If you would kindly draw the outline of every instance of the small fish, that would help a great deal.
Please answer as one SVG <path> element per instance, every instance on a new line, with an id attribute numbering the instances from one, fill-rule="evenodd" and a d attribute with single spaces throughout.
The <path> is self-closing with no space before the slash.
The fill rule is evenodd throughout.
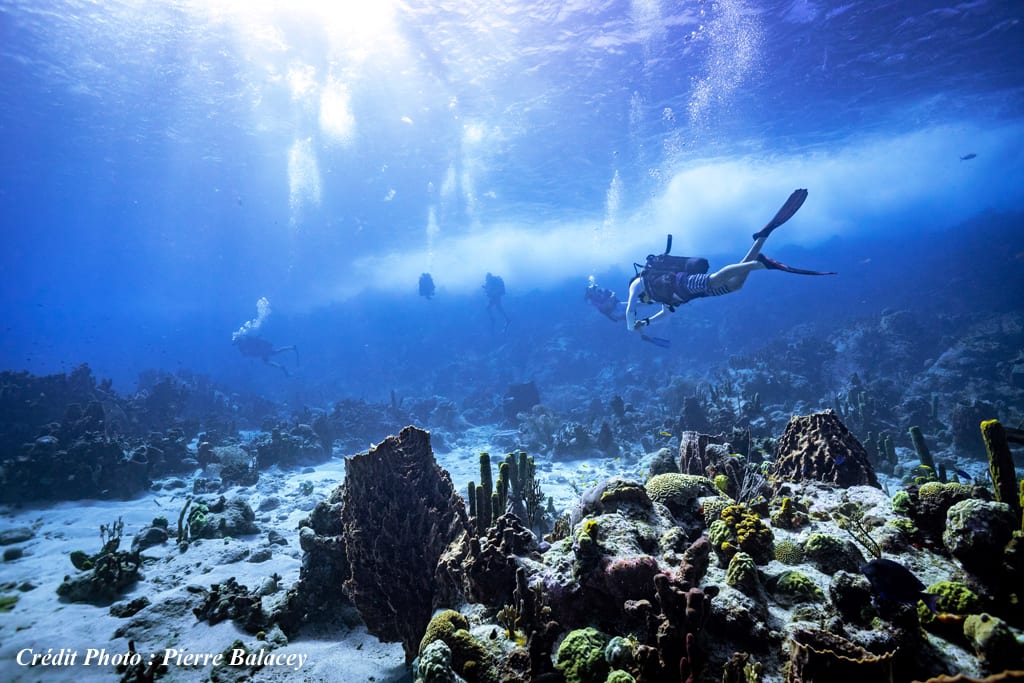
<path id="1" fill-rule="evenodd" d="M 886 559 L 874 559 L 859 568 L 861 572 L 869 580 L 873 593 L 884 601 L 905 604 L 916 604 L 918 600 L 923 601 L 933 613 L 937 613 L 937 595 L 926 593 L 924 584 L 908 569 L 900 563 Z"/>
<path id="2" fill-rule="evenodd" d="M 847 457 L 848 456 L 842 455 L 835 458 L 835 465 L 840 466 L 846 461 Z"/>
<path id="3" fill-rule="evenodd" d="M 969 473 L 962 469 L 957 468 L 953 471 L 960 477 L 968 481 L 973 481 L 973 477 Z"/>
<path id="4" fill-rule="evenodd" d="M 672 436 L 671 432 L 670 432 L 663 430 L 659 432 L 659 435 L 667 437 L 671 437 Z"/>
<path id="5" fill-rule="evenodd" d="M 960 157 L 960 160 L 963 161 L 971 160 L 977 157 L 977 153 L 969 153 Z"/>

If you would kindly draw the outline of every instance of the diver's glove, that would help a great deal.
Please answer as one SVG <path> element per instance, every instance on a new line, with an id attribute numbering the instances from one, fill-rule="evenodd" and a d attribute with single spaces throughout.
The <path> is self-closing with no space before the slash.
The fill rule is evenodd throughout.
<path id="1" fill-rule="evenodd" d="M 638 319 L 634 324 L 634 329 L 639 329 L 645 326 L 649 326 L 651 321 L 650 322 L 650 318 Z"/>

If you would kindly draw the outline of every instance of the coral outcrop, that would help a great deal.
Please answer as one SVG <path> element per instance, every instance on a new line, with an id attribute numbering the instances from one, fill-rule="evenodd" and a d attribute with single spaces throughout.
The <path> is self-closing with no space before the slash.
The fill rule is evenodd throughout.
<path id="1" fill-rule="evenodd" d="M 346 461 L 346 475 L 342 497 L 341 520 L 351 575 L 345 583 L 345 589 L 371 633 L 386 642 L 401 642 L 409 662 L 416 656 L 421 638 L 433 612 L 435 592 L 434 574 L 441 556 L 451 541 L 469 530 L 469 522 L 461 499 L 454 490 L 449 474 L 437 466 L 430 445 L 429 432 L 407 426 L 398 436 L 390 436 L 375 447 Z"/>
<path id="2" fill-rule="evenodd" d="M 999 570 L 1004 550 L 1011 539 L 1016 525 L 1015 513 L 1006 503 L 970 499 L 954 504 L 947 512 L 947 522 L 942 538 L 947 550 L 963 564 L 966 569 L 985 576 L 990 576 Z"/>
<path id="3" fill-rule="evenodd" d="M 64 581 L 57 587 L 57 594 L 64 600 L 71 602 L 82 602 L 97 605 L 109 605 L 123 592 L 142 578 L 141 570 L 142 559 L 138 551 L 120 551 L 124 525 L 120 518 L 110 525 L 101 525 L 100 530 L 102 549 L 94 555 L 89 555 L 83 551 L 77 550 L 72 552 L 69 559 L 78 572 L 72 576 L 66 576 Z"/>
<path id="4" fill-rule="evenodd" d="M 777 444 L 777 456 L 773 473 L 777 480 L 799 482 L 813 480 L 831 483 L 841 487 L 868 485 L 879 487 L 878 480 L 864 447 L 844 425 L 832 409 L 804 416 L 793 416 Z"/>

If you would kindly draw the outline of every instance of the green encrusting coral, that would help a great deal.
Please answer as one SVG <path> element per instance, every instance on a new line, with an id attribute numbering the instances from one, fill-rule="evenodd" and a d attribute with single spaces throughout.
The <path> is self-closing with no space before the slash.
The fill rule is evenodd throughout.
<path id="1" fill-rule="evenodd" d="M 782 496 L 779 507 L 770 514 L 770 519 L 772 526 L 777 528 L 794 530 L 805 525 L 809 522 L 809 518 L 806 507 L 798 503 L 791 497 L 787 496 Z"/>
<path id="2" fill-rule="evenodd" d="M 729 562 L 726 577 L 726 583 L 747 595 L 756 595 L 760 584 L 756 564 L 751 556 L 741 551 L 736 553 Z"/>
<path id="3" fill-rule="evenodd" d="M 902 515 L 909 515 L 912 511 L 913 505 L 913 501 L 910 495 L 905 489 L 901 489 L 894 494 L 892 498 L 892 506 L 894 513 Z"/>
<path id="4" fill-rule="evenodd" d="M 562 642 L 557 653 L 555 668 L 563 674 L 567 683 L 592 683 L 605 680 L 609 672 L 609 667 L 604 654 L 605 648 L 610 639 L 608 635 L 591 627 L 571 631 Z"/>
<path id="5" fill-rule="evenodd" d="M 817 532 L 810 535 L 804 545 L 805 556 L 817 566 L 819 570 L 827 574 L 832 574 L 840 570 L 856 572 L 864 562 L 864 558 L 855 546 L 826 533 Z"/>
<path id="6" fill-rule="evenodd" d="M 779 604 L 790 605 L 806 602 L 823 600 L 825 596 L 823 592 L 811 579 L 801 572 L 793 570 L 787 570 L 770 579 L 768 583 L 768 589 Z"/>
<path id="7" fill-rule="evenodd" d="M 1012 666 L 1017 667 L 1024 656 L 1024 647 L 1017 640 L 1011 628 L 1002 619 L 984 613 L 969 615 L 964 622 L 964 634 L 973 646 L 976 654 L 989 670 L 996 671 Z"/>
<path id="8" fill-rule="evenodd" d="M 443 640 L 451 646 L 448 642 L 452 634 L 459 629 L 469 630 L 469 622 L 464 616 L 455 610 L 447 609 L 437 613 L 431 618 L 420 644 L 419 650 L 421 654 L 429 644 L 437 640 Z"/>
<path id="9" fill-rule="evenodd" d="M 936 596 L 935 605 L 939 613 L 958 615 L 966 615 L 976 613 L 981 609 L 981 599 L 963 583 L 952 581 L 940 581 L 927 587 L 925 593 Z M 922 601 L 918 601 L 918 613 L 920 621 L 923 625 L 930 623 L 935 620 L 935 616 Z"/>
<path id="10" fill-rule="evenodd" d="M 420 644 L 419 653 L 422 654 L 430 644 L 438 640 L 444 641 L 451 651 L 452 669 L 470 683 L 492 683 L 498 679 L 490 654 L 484 644 L 469 632 L 469 621 L 456 610 L 447 609 L 437 613 L 431 618 Z"/>

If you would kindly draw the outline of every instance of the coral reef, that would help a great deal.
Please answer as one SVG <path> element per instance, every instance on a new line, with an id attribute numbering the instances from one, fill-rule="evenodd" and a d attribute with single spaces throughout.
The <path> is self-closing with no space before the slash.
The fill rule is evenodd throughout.
<path id="1" fill-rule="evenodd" d="M 489 683 L 497 680 L 494 659 L 482 642 L 470 632 L 470 625 L 467 619 L 456 610 L 447 609 L 437 612 L 430 620 L 419 644 L 420 666 L 422 670 L 422 660 L 436 643 L 443 643 L 447 648 L 451 671 L 470 683 Z"/>
<path id="2" fill-rule="evenodd" d="M 802 332 L 755 358 L 736 358 L 709 380 L 680 369 L 624 387 L 601 378 L 597 387 L 558 388 L 544 376 L 546 405 L 530 399 L 515 409 L 491 388 L 467 390 L 460 403 L 439 396 L 392 398 L 390 404 L 342 400 L 325 412 L 272 406 L 262 414 L 243 397 L 228 411 L 195 380 L 154 374 L 134 397 L 121 400 L 84 370 L 44 381 L 10 375 L 0 399 L 2 438 L 2 482 L 9 501 L 34 496 L 133 496 L 157 474 L 204 469 L 191 490 L 184 475 L 152 486 L 177 501 L 157 514 L 174 515 L 189 494 L 180 519 L 179 550 L 191 540 L 256 533 L 253 509 L 217 495 L 231 485 L 254 487 L 261 526 L 301 510 L 309 511 L 297 534 L 303 557 L 299 580 L 270 611 L 265 594 L 228 578 L 200 591 L 196 615 L 213 623 L 228 618 L 250 633 L 277 624 L 290 635 L 309 621 L 353 619 L 356 608 L 371 632 L 420 658 L 416 674 L 423 681 L 711 681 L 801 680 L 881 676 L 901 680 L 938 673 L 997 671 L 1020 660 L 1011 640 L 1021 626 L 1019 586 L 1024 585 L 1024 539 L 1007 443 L 995 447 L 997 498 L 977 481 L 981 465 L 966 431 L 978 438 L 978 418 L 999 413 L 1016 422 L 1021 386 L 1003 383 L 984 400 L 971 398 L 984 350 L 1001 334 L 1003 347 L 1021 333 L 976 332 L 945 351 L 908 311 L 891 311 L 828 337 Z M 475 456 L 482 448 L 508 455 L 480 460 L 479 485 L 460 486 L 470 513 L 430 453 L 436 438 L 412 427 L 346 462 L 346 482 L 320 502 L 309 479 L 276 488 L 261 468 L 322 462 L 410 422 L 445 424 L 461 481 L 476 475 Z M 929 584 L 940 613 L 927 611 L 917 592 L 883 610 L 860 565 L 883 550 Z M 137 532 L 131 551 L 175 554 L 165 518 Z M 557 532 L 545 537 L 549 502 L 540 493 L 541 480 L 565 512 Z M 30 535 L 6 550 L 3 559 L 22 564 L 40 545 Z M 110 608 L 119 617 L 156 610 L 134 598 Z M 104 559 L 78 551 L 72 559 L 86 576 Z M 602 457 L 569 473 L 551 458 Z M 204 545 L 242 558 L 248 540 Z M 201 398 L 212 408 L 208 421 L 181 406 Z M 895 490 L 902 478 L 906 488 L 873 499 L 879 480 Z M 290 509 L 285 498 L 298 489 L 303 501 Z M 886 369 L 854 367 L 879 357 Z M 0 585 L 10 602 L 17 585 Z M 832 402 L 837 410 L 806 414 Z M 586 632 L 601 634 L 587 646 Z"/>
<path id="3" fill-rule="evenodd" d="M 748 595 L 754 596 L 759 592 L 760 586 L 756 563 L 751 556 L 743 552 L 737 552 L 729 561 L 726 577 L 726 583 Z"/>
<path id="4" fill-rule="evenodd" d="M 833 574 L 840 571 L 856 572 L 864 564 L 865 559 L 857 547 L 851 542 L 826 533 L 816 532 L 809 536 L 803 546 L 806 558 L 825 574 Z"/>
<path id="5" fill-rule="evenodd" d="M 902 514 L 908 515 L 926 539 L 935 542 L 940 542 L 942 533 L 946 526 L 946 518 L 948 510 L 957 503 L 972 499 L 987 500 L 991 498 L 990 492 L 980 487 L 953 482 L 944 483 L 932 480 L 919 486 L 911 486 L 904 490 L 902 501 Z"/>
<path id="6" fill-rule="evenodd" d="M 805 556 L 802 545 L 790 540 L 782 540 L 774 544 L 774 559 L 786 565 L 796 565 L 803 562 Z"/>

